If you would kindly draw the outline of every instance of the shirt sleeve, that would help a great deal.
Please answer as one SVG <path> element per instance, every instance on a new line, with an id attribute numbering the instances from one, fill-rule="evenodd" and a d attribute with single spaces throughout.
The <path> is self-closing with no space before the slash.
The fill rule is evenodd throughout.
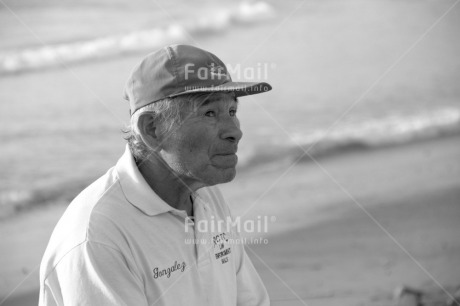
<path id="1" fill-rule="evenodd" d="M 144 294 L 142 278 L 135 272 L 135 267 L 128 262 L 125 256 L 119 251 L 103 244 L 92 242 L 84 242 L 71 250 L 60 260 L 53 271 L 49 274 L 45 280 L 44 285 L 40 293 L 40 300 L 39 305 L 128 305 L 147 305 L 147 300 Z"/>

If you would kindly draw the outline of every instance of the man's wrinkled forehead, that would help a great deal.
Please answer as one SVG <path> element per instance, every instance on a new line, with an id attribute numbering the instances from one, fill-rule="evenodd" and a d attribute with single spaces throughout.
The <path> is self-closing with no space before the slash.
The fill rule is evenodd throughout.
<path id="1" fill-rule="evenodd" d="M 215 92 L 211 93 L 196 93 L 189 95 L 180 96 L 175 98 L 176 102 L 180 104 L 180 108 L 179 110 L 183 119 L 187 118 L 194 113 L 198 111 L 202 108 L 208 106 L 209 104 L 216 103 L 220 101 L 223 101 L 230 107 L 234 105 L 236 108 L 238 104 L 238 100 L 233 93 L 221 92 Z"/>
<path id="2" fill-rule="evenodd" d="M 191 96 L 186 96 L 184 100 L 182 100 L 182 104 L 181 108 L 182 112 L 195 112 L 201 108 L 209 105 L 210 104 L 222 101 L 229 105 L 237 105 L 238 101 L 236 97 L 231 93 L 223 93 L 215 92 L 213 93 L 202 93 L 194 94 Z"/>
<path id="3" fill-rule="evenodd" d="M 206 106 L 212 103 L 222 101 L 227 102 L 232 104 L 238 102 L 237 98 L 235 97 L 233 93 L 219 93 L 213 92 L 215 93 L 209 93 L 204 95 L 196 105 L 197 107 L 201 107 Z"/>

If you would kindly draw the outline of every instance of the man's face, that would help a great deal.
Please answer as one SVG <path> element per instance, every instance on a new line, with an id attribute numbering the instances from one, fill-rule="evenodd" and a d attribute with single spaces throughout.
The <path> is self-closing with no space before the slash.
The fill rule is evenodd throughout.
<path id="1" fill-rule="evenodd" d="M 236 154 L 238 143 L 242 136 L 238 119 L 236 118 L 237 103 L 231 95 L 223 93 L 214 93 L 205 95 L 205 100 L 194 109 L 185 111 L 181 117 L 185 119 L 180 126 L 173 128 L 173 132 L 162 141 L 162 147 L 161 156 L 173 171 L 187 184 L 194 183 L 203 186 L 210 186 L 231 181 L 235 177 L 237 160 Z"/>

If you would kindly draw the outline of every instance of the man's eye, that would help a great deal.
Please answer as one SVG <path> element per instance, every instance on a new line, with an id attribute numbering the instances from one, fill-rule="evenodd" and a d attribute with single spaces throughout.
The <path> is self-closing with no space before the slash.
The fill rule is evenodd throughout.
<path id="1" fill-rule="evenodd" d="M 215 117 L 215 115 L 216 115 L 214 111 L 208 111 L 204 114 L 206 115 L 204 116 Z"/>
<path id="2" fill-rule="evenodd" d="M 230 110 L 229 113 L 231 117 L 232 115 L 232 117 L 236 115 L 236 110 Z"/>

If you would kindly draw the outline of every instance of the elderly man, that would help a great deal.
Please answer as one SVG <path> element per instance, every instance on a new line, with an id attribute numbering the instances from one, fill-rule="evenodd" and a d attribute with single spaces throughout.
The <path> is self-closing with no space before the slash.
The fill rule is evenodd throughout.
<path id="1" fill-rule="evenodd" d="M 215 185 L 231 181 L 235 176 L 237 146 L 242 134 L 236 114 L 238 105 L 237 97 L 264 92 L 272 88 L 266 83 L 250 83 L 232 82 L 223 62 L 211 53 L 188 45 L 172 45 L 148 55 L 132 72 L 125 89 L 125 96 L 130 105 L 131 121 L 126 151 L 115 166 L 81 193 L 70 205 L 55 228 L 43 258 L 40 273 L 40 305 L 269 305 L 269 297 L 242 244 L 233 243 L 240 235 L 233 227 L 209 227 L 207 231 L 198 230 L 198 222 L 226 221 L 230 215 L 229 208 Z"/>

